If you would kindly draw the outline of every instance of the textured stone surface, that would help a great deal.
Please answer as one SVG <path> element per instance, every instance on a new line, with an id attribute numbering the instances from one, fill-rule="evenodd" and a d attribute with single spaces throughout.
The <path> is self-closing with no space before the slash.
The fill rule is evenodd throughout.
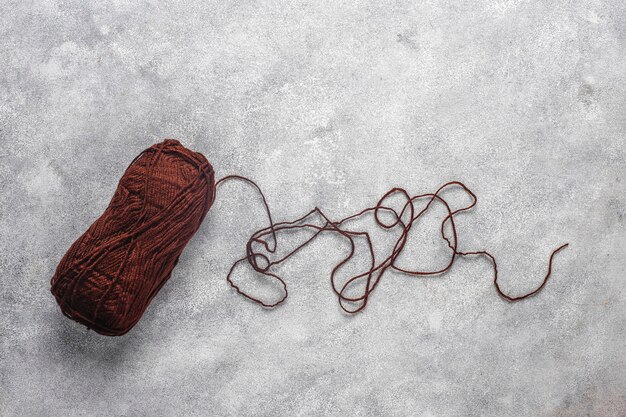
<path id="1" fill-rule="evenodd" d="M 623 1 L 415 1 L 281 2 L 277 1 L 91 2 L 49 0 L 37 2 L 3 1 L 0 24 L 0 416 L 313 415 L 526 416 L 626 416 L 626 229 L 626 7 Z M 233 183 L 220 190 L 214 207 L 187 249 L 172 277 L 132 333 L 120 338 L 102 337 L 63 317 L 49 291 L 49 279 L 65 250 L 105 208 L 125 167 L 140 150 L 165 137 L 179 137 L 188 147 L 205 153 L 220 176 L 234 172 L 256 179 L 266 192 L 277 219 L 290 219 L 318 205 L 337 218 L 375 202 L 389 186 L 401 185 L 413 192 L 431 191 L 446 180 L 461 179 L 479 195 L 478 207 L 458 218 L 462 249 L 491 249 L 500 261 L 504 289 L 518 294 L 538 285 L 550 250 L 564 241 L 572 244 L 555 259 L 556 274 L 539 296 L 513 306 L 499 299 L 492 287 L 490 266 L 484 259 L 461 260 L 441 278 L 415 279 L 388 273 L 363 313 L 352 318 L 341 313 L 327 283 L 331 264 L 346 251 L 340 240 L 326 236 L 283 268 L 293 296 L 283 306 L 268 312 L 236 295 L 223 280 L 231 262 L 242 253 L 247 234 L 264 224 L 258 200 L 245 186 Z"/>

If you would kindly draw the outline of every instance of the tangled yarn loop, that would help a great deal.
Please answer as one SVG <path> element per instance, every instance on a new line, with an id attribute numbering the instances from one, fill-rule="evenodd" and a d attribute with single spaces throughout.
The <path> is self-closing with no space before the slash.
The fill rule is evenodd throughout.
<path id="1" fill-rule="evenodd" d="M 534 295 L 545 286 L 551 274 L 553 257 L 569 244 L 561 245 L 552 252 L 549 260 L 547 272 L 540 284 L 534 290 L 519 296 L 512 296 L 502 291 L 498 279 L 497 263 L 493 255 L 486 251 L 460 251 L 455 216 L 474 207 L 477 202 L 477 197 L 466 185 L 457 181 L 447 182 L 434 192 L 412 196 L 403 188 L 392 188 L 373 206 L 337 221 L 331 220 L 320 208 L 316 207 L 305 215 L 295 221 L 274 223 L 266 200 L 257 184 L 250 180 L 239 176 L 229 176 L 218 181 L 217 186 L 223 181 L 231 178 L 243 180 L 253 185 L 261 195 L 269 221 L 269 226 L 255 232 L 249 239 L 246 246 L 246 255 L 233 264 L 227 276 L 227 280 L 236 291 L 245 297 L 265 307 L 271 308 L 283 303 L 288 296 L 287 286 L 283 278 L 272 272 L 272 267 L 280 264 L 308 245 L 321 233 L 328 232 L 339 235 L 349 243 L 349 253 L 333 267 L 330 277 L 331 286 L 338 299 L 341 308 L 348 313 L 356 313 L 365 308 L 371 294 L 376 288 L 385 272 L 389 269 L 413 276 L 425 276 L 442 274 L 449 270 L 459 256 L 483 256 L 488 258 L 493 266 L 493 282 L 498 295 L 510 302 L 518 301 Z M 444 267 L 429 271 L 413 270 L 398 266 L 397 261 L 406 244 L 413 225 L 419 220 L 433 207 L 435 203 L 440 203 L 447 211 L 441 222 L 440 233 L 449 248 L 449 260 Z M 282 289 L 282 296 L 276 302 L 266 302 L 241 289 L 233 278 L 238 265 L 246 261 L 256 272 L 277 281 Z M 377 226 L 385 231 L 400 231 L 391 251 L 382 259 L 377 261 L 372 240 L 368 232 L 348 229 L 347 224 L 368 214 L 372 215 Z M 371 265 L 365 271 L 349 277 L 341 283 L 338 276 L 340 271 L 356 254 L 356 245 L 354 240 L 358 238 L 364 240 L 367 246 Z M 273 260 L 267 255 L 275 255 L 277 248 L 277 233 L 295 229 L 307 229 L 315 232 L 312 236 L 286 254 Z M 442 195 L 443 191 L 452 187 L 459 187 L 472 199 L 469 205 L 453 210 Z M 394 196 L 399 196 L 406 201 L 399 211 L 384 204 Z M 322 224 L 311 223 L 315 215 L 322 219 Z M 416 205 L 420 202 L 424 205 L 420 208 Z M 271 236 L 271 243 L 265 239 Z M 355 292 L 359 295 L 350 295 Z"/>

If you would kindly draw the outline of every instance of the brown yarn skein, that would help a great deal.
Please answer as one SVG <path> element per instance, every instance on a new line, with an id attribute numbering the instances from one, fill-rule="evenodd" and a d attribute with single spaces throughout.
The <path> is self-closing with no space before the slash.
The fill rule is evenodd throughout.
<path id="1" fill-rule="evenodd" d="M 129 331 L 138 321 L 155 295 L 169 278 L 183 249 L 200 226 L 215 197 L 215 182 L 213 167 L 202 154 L 190 151 L 176 140 L 168 139 L 145 150 L 133 160 L 120 180 L 112 200 L 104 212 L 70 248 L 61 261 L 51 281 L 51 290 L 65 315 L 104 335 L 121 335 Z"/>

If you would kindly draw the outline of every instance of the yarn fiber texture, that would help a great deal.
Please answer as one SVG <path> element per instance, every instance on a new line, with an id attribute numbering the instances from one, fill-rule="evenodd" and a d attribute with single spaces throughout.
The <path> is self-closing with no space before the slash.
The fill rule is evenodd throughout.
<path id="1" fill-rule="evenodd" d="M 200 226 L 215 198 L 215 180 L 213 167 L 203 155 L 185 148 L 178 140 L 168 139 L 146 149 L 133 160 L 121 178 L 113 197 L 103 214 L 72 245 L 62 259 L 51 281 L 51 290 L 65 315 L 101 334 L 114 336 L 125 334 L 137 323 L 152 300 L 170 277 L 184 248 Z"/>

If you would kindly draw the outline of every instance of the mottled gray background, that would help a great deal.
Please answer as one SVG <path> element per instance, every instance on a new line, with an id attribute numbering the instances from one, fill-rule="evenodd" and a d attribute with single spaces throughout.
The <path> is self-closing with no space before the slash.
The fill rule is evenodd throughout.
<path id="1" fill-rule="evenodd" d="M 2 416 L 336 415 L 495 416 L 626 416 L 626 277 L 626 6 L 622 0 L 562 1 L 547 0 L 282 2 L 278 1 L 33 1 L 1 1 L 0 8 L 0 407 Z M 389 187 L 400 185 L 415 193 L 433 190 L 447 180 L 464 180 L 479 196 L 478 207 L 458 218 L 462 249 L 491 249 L 500 262 L 503 288 L 517 295 L 534 287 L 544 273 L 549 252 L 560 243 L 572 244 L 555 259 L 555 275 L 540 296 L 512 306 L 498 297 L 492 286 L 490 265 L 483 259 L 462 259 L 441 278 L 415 279 L 388 272 L 364 313 L 353 317 L 341 313 L 327 283 L 331 265 L 345 253 L 345 243 L 325 236 L 283 268 L 292 297 L 280 308 L 267 312 L 234 293 L 224 278 L 250 232 L 264 225 L 258 198 L 240 183 L 219 190 L 217 201 L 167 284 L 134 330 L 122 338 L 103 337 L 63 317 L 49 291 L 49 279 L 65 250 L 105 208 L 125 167 L 139 151 L 164 137 L 175 137 L 209 157 L 219 176 L 235 172 L 252 177 L 262 186 L 278 220 L 290 219 L 318 205 L 336 219 L 373 203 Z M 415 249 L 414 262 L 425 267 L 436 265 L 444 251 Z M 424 223 L 425 230 L 438 227 L 434 217 Z"/>

